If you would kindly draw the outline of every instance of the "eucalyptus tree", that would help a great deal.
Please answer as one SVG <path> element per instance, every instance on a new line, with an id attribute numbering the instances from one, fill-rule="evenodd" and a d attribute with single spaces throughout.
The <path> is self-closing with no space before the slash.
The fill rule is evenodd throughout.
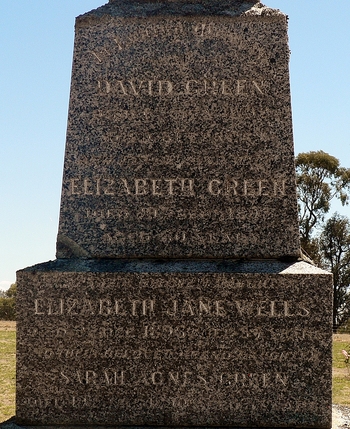
<path id="1" fill-rule="evenodd" d="M 297 155 L 296 160 L 298 203 L 300 226 L 301 243 L 302 247 L 313 259 L 317 259 L 319 255 L 318 243 L 314 236 L 315 230 L 324 222 L 326 214 L 330 211 L 331 201 L 335 198 L 339 199 L 343 205 L 349 204 L 350 184 L 350 170 L 341 166 L 337 158 L 322 151 L 311 151 Z"/>
<path id="2" fill-rule="evenodd" d="M 335 213 L 325 224 L 322 232 L 319 238 L 319 246 L 323 267 L 332 272 L 333 276 L 333 325 L 335 328 L 347 321 L 350 315 L 350 288 L 350 219 Z"/>

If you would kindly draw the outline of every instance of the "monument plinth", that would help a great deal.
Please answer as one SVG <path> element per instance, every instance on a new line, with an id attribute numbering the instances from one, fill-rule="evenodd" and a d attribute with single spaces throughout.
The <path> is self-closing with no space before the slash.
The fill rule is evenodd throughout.
<path id="1" fill-rule="evenodd" d="M 286 15 L 254 1 L 135 2 L 113 1 L 76 19 L 75 44 L 56 260 L 18 271 L 17 423 L 29 426 L 124 426 L 289 427 L 331 428 L 331 407 L 332 275 L 300 260 L 289 79 L 289 53 Z"/>

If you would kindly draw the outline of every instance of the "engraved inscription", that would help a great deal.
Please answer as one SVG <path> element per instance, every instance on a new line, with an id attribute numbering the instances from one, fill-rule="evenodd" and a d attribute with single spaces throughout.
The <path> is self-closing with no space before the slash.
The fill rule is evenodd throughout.
<path id="1" fill-rule="evenodd" d="M 188 370 L 178 371 L 162 371 L 158 370 L 145 373 L 137 373 L 133 370 L 127 370 L 117 371 L 112 369 L 100 370 L 87 369 L 82 371 L 66 368 L 59 375 L 61 382 L 66 385 L 80 385 L 101 387 L 128 386 L 138 385 L 162 387 L 167 385 L 177 387 L 209 387 L 219 389 L 236 388 L 240 389 L 249 388 L 269 388 L 279 386 L 280 388 L 287 387 L 288 383 L 288 375 L 279 373 L 254 373 L 222 372 L 218 374 L 206 374 Z"/>
<path id="2" fill-rule="evenodd" d="M 87 315 L 106 316 L 129 317 L 152 317 L 159 314 L 168 316 L 172 318 L 193 317 L 213 317 L 220 318 L 228 316 L 242 317 L 273 318 L 306 317 L 310 317 L 310 311 L 301 303 L 290 301 L 274 301 L 264 300 L 258 301 L 236 300 L 231 301 L 202 299 L 198 300 L 176 300 L 165 302 L 161 302 L 154 299 L 134 300 L 126 300 L 115 298 L 87 299 L 77 299 L 71 298 L 61 299 L 39 298 L 34 300 L 33 307 L 34 314 L 38 316 L 59 316 L 68 315 L 72 316 Z"/>
<path id="3" fill-rule="evenodd" d="M 217 243 L 225 244 L 239 242 L 243 239 L 248 240 L 245 234 L 240 232 L 235 234 L 223 231 L 221 232 L 206 232 L 202 233 L 194 231 L 182 231 L 178 228 L 171 229 L 167 229 L 158 234 L 151 232 L 136 232 L 126 233 L 116 228 L 113 232 L 109 232 L 103 235 L 103 240 L 109 244 L 115 243 L 119 244 L 146 243 L 156 242 L 165 244 L 172 243 L 201 244 L 205 245 Z M 252 244 L 257 244 L 260 236 L 251 234 L 248 241 Z M 229 219 L 234 219 L 233 214 Z M 193 215 L 188 217 L 193 219 Z"/>
<path id="4" fill-rule="evenodd" d="M 118 371 L 107 369 L 100 372 L 92 370 L 81 371 L 77 370 L 68 372 L 69 371 L 62 371 L 60 374 L 65 384 L 71 384 L 94 385 L 100 385 L 110 386 L 123 385 L 125 384 L 124 375 L 124 371 Z"/>
<path id="5" fill-rule="evenodd" d="M 77 178 L 70 178 L 68 187 L 70 195 L 75 196 L 112 196 L 125 195 L 137 197 L 151 196 L 158 197 L 178 196 L 193 197 L 199 194 L 202 189 L 206 196 L 245 197 L 258 197 L 262 196 L 275 198 L 286 196 L 286 180 L 261 179 L 247 180 L 242 180 L 230 177 L 224 178 L 207 179 L 177 178 L 137 178 L 133 179 L 105 177 L 87 178 Z"/>
<path id="6" fill-rule="evenodd" d="M 203 363 L 210 361 L 215 361 L 222 364 L 226 362 L 235 360 L 241 362 L 249 363 L 251 358 L 249 354 L 242 355 L 242 350 L 231 351 L 223 348 L 217 350 L 213 349 L 208 350 L 208 344 L 203 342 L 202 347 L 194 350 L 190 350 L 185 348 L 181 350 L 171 349 L 161 349 L 157 350 L 147 349 L 127 349 L 123 348 L 111 349 L 101 349 L 100 353 L 91 349 L 77 350 L 58 350 L 46 349 L 38 354 L 45 359 L 59 359 L 59 361 L 65 363 L 69 360 L 88 358 L 100 359 L 104 358 L 116 360 L 124 360 L 125 365 L 129 362 L 148 361 L 161 363 L 162 359 L 176 359 L 180 358 Z M 295 359 L 295 351 L 277 351 L 270 353 L 266 353 L 264 357 L 264 363 L 274 363 L 278 362 L 282 363 L 289 359 Z M 310 348 L 311 349 L 303 353 L 302 358 L 303 362 L 314 362 L 317 355 L 320 359 L 320 353 Z M 229 341 L 230 336 L 221 338 Z M 251 337 L 251 344 L 257 340 Z M 276 338 L 276 342 L 281 343 L 280 339 Z M 201 333 L 197 331 L 197 338 Z M 236 335 L 236 339 L 242 338 Z"/>
<path id="7" fill-rule="evenodd" d="M 176 96 L 198 96 L 202 97 L 209 96 L 219 97 L 226 96 L 230 97 L 245 96 L 261 96 L 265 95 L 265 90 L 266 82 L 263 81 L 243 79 L 233 81 L 224 79 L 220 80 L 201 79 L 195 80 L 185 80 L 181 82 L 174 82 L 167 80 L 142 80 L 138 79 L 130 80 L 104 80 L 100 78 L 97 84 L 99 90 L 105 94 L 114 94 L 121 97 L 134 97 L 147 96 L 151 97 Z"/>
<path id="8" fill-rule="evenodd" d="M 76 409 L 89 409 L 95 405 L 94 399 L 90 396 L 71 396 L 57 397 L 53 398 L 47 396 L 38 398 L 31 395 L 26 398 L 22 399 L 22 404 L 37 409 L 51 408 L 56 408 L 61 409 L 68 405 Z"/>

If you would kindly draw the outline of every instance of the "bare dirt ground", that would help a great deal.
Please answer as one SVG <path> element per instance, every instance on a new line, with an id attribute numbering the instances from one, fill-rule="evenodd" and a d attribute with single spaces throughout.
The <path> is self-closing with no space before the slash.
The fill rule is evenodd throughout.
<path id="1" fill-rule="evenodd" d="M 16 329 L 16 322 L 14 321 L 1 321 L 0 319 L 0 330 L 3 331 L 15 331 Z"/>
<path id="2" fill-rule="evenodd" d="M 334 368 L 333 367 L 332 372 L 333 377 L 341 377 L 350 376 L 350 368 Z"/>
<path id="3" fill-rule="evenodd" d="M 349 342 L 350 344 L 350 334 L 334 334 L 333 337 L 333 341 L 345 342 Z"/>

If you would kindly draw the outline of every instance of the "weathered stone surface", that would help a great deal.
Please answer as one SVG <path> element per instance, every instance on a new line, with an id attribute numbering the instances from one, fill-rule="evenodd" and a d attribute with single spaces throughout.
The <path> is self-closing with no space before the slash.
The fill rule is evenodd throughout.
<path id="1" fill-rule="evenodd" d="M 272 9 L 255 0 L 237 0 L 229 1 L 195 0 L 189 1 L 185 0 L 175 1 L 160 1 L 154 0 L 150 1 L 116 0 L 110 2 L 106 5 L 91 11 L 78 18 L 87 21 L 87 18 L 94 17 L 110 16 L 125 17 L 137 17 L 170 16 L 175 15 L 183 17 L 192 16 L 213 16 L 217 15 L 230 17 L 243 15 L 248 16 L 255 15 L 266 16 L 270 16 L 284 15 L 277 9 Z M 115 3 L 113 6 L 110 3 Z"/>
<path id="2" fill-rule="evenodd" d="M 75 47 L 57 254 L 58 258 L 77 257 L 192 257 L 297 258 L 299 249 L 289 79 L 289 54 L 286 15 L 251 1 L 176 3 L 115 1 L 77 18 Z"/>
<path id="3" fill-rule="evenodd" d="M 17 423 L 25 425 L 149 425 L 180 426 L 285 426 L 326 428 L 331 426 L 331 283 L 331 275 L 305 263 L 257 262 L 176 261 L 172 262 L 132 261 L 82 261 L 66 260 L 39 265 L 18 272 L 18 309 Z"/>
<path id="4" fill-rule="evenodd" d="M 288 67 L 289 59 L 286 15 L 252 0 L 172 2 L 110 0 L 106 5 L 77 18 L 75 47 L 57 250 L 57 260 L 18 271 L 18 318 L 16 423 L 30 427 L 175 427 L 331 427 L 332 275 L 303 262 L 297 262 L 299 247 Z"/>

